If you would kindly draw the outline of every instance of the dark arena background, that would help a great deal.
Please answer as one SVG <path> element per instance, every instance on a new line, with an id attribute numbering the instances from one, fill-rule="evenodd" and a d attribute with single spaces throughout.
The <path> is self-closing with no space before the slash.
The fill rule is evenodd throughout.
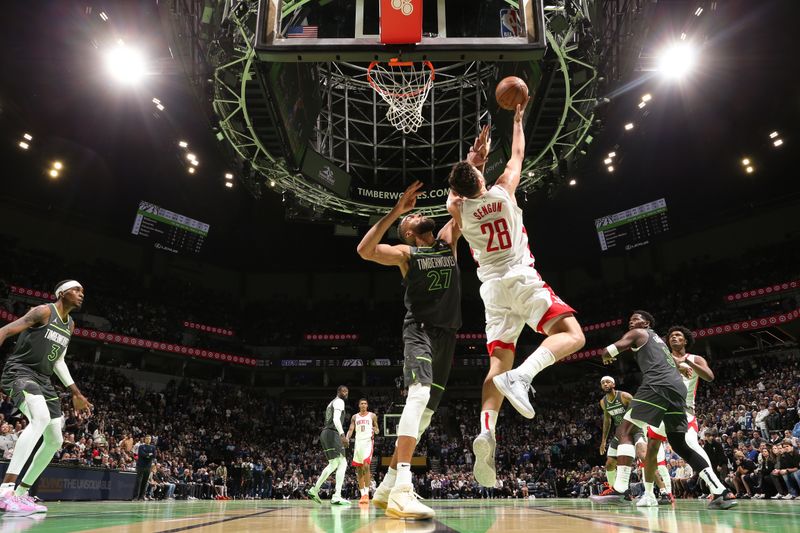
<path id="1" fill-rule="evenodd" d="M 800 523 L 800 242 L 798 2 L 791 0 L 135 0 L 10 0 L 3 3 L 0 97 L 0 356 L 6 361 L 0 381 L 0 531 L 150 531 L 483 532 L 541 531 L 796 532 Z M 445 227 L 451 167 L 478 152 L 489 191 L 508 187 L 508 171 L 520 176 L 513 190 L 538 273 L 576 311 L 570 347 L 533 378 L 533 420 L 503 402 L 492 439 L 484 396 L 505 356 L 509 369 L 539 357 L 545 336 L 526 326 L 516 342 L 492 334 L 482 286 L 467 242 L 456 243 L 462 319 L 453 352 L 421 351 L 409 336 L 411 323 L 432 335 L 417 314 L 405 320 L 403 273 L 410 287 L 419 273 L 399 235 L 424 248 L 422 234 L 398 224 L 401 204 Z M 634 395 L 627 417 L 636 412 L 645 348 L 635 354 L 620 344 L 637 309 L 652 313 L 674 380 L 698 377 L 669 339 L 679 324 L 714 374 L 694 392 L 692 445 L 703 449 L 724 496 L 668 444 L 656 484 L 660 505 L 642 506 L 652 495 L 641 466 L 633 463 L 627 496 L 608 506 L 626 466 L 605 454 L 629 422 L 604 427 L 602 377 L 611 376 L 617 389 Z M 442 399 L 408 461 L 400 457 L 405 428 L 423 388 Z M 351 464 L 360 446 L 347 431 L 363 397 L 376 415 L 371 460 L 359 469 Z M 518 120 L 495 101 L 495 87 L 507 76 L 520 77 L 531 95 Z M 494 247 L 517 249 L 502 227 L 483 224 L 477 234 L 492 232 L 481 262 Z M 490 463 L 480 439 L 491 439 L 497 482 L 483 487 L 473 474 Z M 428 272 L 428 290 L 457 290 L 447 269 Z M 485 125 L 493 142 L 469 151 Z M 433 384 L 425 381 L 426 357 L 433 357 Z M 348 445 L 339 455 L 338 416 Z M 452 369 L 440 384 L 437 363 Z M 405 478 L 413 487 L 398 497 Z"/>

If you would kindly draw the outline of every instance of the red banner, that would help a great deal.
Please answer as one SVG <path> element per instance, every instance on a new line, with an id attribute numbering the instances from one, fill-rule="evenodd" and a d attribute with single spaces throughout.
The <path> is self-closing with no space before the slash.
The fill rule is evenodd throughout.
<path id="1" fill-rule="evenodd" d="M 766 296 L 773 294 L 795 290 L 800 288 L 800 280 L 794 280 L 759 288 L 728 294 L 725 298 L 725 302 L 736 302 L 748 299 Z"/>
<path id="2" fill-rule="evenodd" d="M 235 336 L 234 331 L 230 329 L 212 326 L 207 325 L 188 321 L 184 321 L 183 324 L 184 327 L 198 330 L 209 333 L 226 336 Z"/>

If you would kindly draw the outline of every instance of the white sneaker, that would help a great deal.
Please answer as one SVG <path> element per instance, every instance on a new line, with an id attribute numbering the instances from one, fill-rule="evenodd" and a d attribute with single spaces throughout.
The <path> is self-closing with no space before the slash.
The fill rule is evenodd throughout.
<path id="1" fill-rule="evenodd" d="M 347 506 L 351 505 L 350 501 L 347 500 L 338 495 L 334 495 L 331 499 L 330 504 L 333 505 L 343 506 Z"/>
<path id="2" fill-rule="evenodd" d="M 782 499 L 783 497 L 784 496 L 780 494 L 776 494 L 769 498 L 774 500 L 778 499 Z"/>
<path id="3" fill-rule="evenodd" d="M 787 494 L 781 499 L 786 500 L 793 500 L 795 498 L 794 496 L 790 494 Z"/>
<path id="4" fill-rule="evenodd" d="M 496 483 L 495 453 L 496 443 L 495 439 L 489 431 L 484 431 L 477 436 L 473 442 L 473 450 L 475 457 L 475 461 L 473 467 L 473 474 L 477 482 L 484 487 L 494 487 Z"/>
<path id="5" fill-rule="evenodd" d="M 511 370 L 493 377 L 493 383 L 504 396 L 521 415 L 529 419 L 534 418 L 535 412 L 529 401 L 529 392 L 531 388 L 530 383 L 519 376 L 515 370 Z"/>
<path id="6" fill-rule="evenodd" d="M 652 493 L 648 493 L 643 495 L 637 500 L 636 505 L 638 507 L 658 507 L 658 501 Z"/>
<path id="7" fill-rule="evenodd" d="M 406 519 L 413 519 L 420 520 L 433 518 L 435 514 L 434 510 L 420 502 L 410 483 L 406 485 L 396 485 L 391 491 L 387 508 L 386 509 L 386 515 L 393 518 Z"/>
<path id="8" fill-rule="evenodd" d="M 391 490 L 389 487 L 382 483 L 381 483 L 375 491 L 371 500 L 372 504 L 381 509 L 386 509 L 388 505 L 389 497 Z"/>

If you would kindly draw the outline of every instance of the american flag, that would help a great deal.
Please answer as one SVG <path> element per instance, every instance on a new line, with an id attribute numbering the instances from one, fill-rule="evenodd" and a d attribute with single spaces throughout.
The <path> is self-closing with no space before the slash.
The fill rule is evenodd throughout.
<path id="1" fill-rule="evenodd" d="M 318 38 L 318 26 L 314 25 L 305 25 L 303 26 L 293 26 L 289 27 L 286 36 L 288 38 Z"/>

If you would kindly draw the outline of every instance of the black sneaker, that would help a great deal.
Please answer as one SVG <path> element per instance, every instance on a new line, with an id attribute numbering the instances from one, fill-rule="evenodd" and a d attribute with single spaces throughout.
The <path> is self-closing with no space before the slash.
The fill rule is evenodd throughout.
<path id="1" fill-rule="evenodd" d="M 608 494 L 600 495 L 594 495 L 590 497 L 590 500 L 595 503 L 602 504 L 615 504 L 617 505 L 631 502 L 632 498 L 629 490 L 624 493 L 620 493 L 613 489 Z"/>
<path id="2" fill-rule="evenodd" d="M 708 505 L 708 509 L 717 510 L 726 510 L 738 505 L 738 503 L 735 498 L 735 496 L 732 492 L 728 491 L 718 495 L 711 500 Z"/>
<path id="3" fill-rule="evenodd" d="M 675 501 L 674 497 L 671 493 L 661 492 L 660 496 L 658 500 L 659 505 L 672 505 Z"/>

